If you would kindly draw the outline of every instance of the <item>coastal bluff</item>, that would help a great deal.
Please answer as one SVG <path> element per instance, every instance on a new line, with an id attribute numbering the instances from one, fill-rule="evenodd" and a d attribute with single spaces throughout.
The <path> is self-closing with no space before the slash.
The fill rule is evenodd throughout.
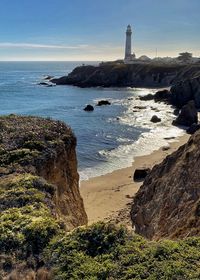
<path id="1" fill-rule="evenodd" d="M 1 212 L 0 217 L 1 221 L 0 234 L 1 260 L 1 269 L 2 275 L 7 274 L 14 269 L 19 269 L 24 270 L 28 269 L 37 270 L 42 264 L 40 261 L 40 255 L 45 247 L 53 236 L 61 231 L 69 231 L 78 226 L 87 224 L 87 217 L 79 190 L 79 176 L 77 172 L 76 145 L 76 138 L 71 129 L 62 122 L 35 117 L 27 117 L 12 115 L 0 117 L 0 208 Z M 22 275 L 15 279 L 24 279 L 26 277 Z"/>
<path id="2" fill-rule="evenodd" d="M 200 163 L 200 133 L 198 130 L 188 141 L 185 145 L 181 146 L 177 151 L 166 157 L 162 163 L 154 166 L 152 170 L 145 179 L 143 184 L 134 198 L 131 213 L 132 220 L 136 233 L 140 234 L 147 238 L 155 240 L 166 238 L 175 239 L 179 238 L 183 239 L 190 236 L 200 236 L 200 189 L 199 185 L 200 179 L 199 173 Z"/>
<path id="3" fill-rule="evenodd" d="M 182 80 L 192 78 L 200 74 L 200 64 L 185 65 L 179 64 L 168 64 L 150 63 L 146 64 L 138 63 L 133 64 L 113 63 L 102 63 L 97 66 L 85 65 L 77 67 L 70 73 L 66 76 L 59 78 L 51 79 L 51 82 L 60 85 L 72 85 L 80 87 L 147 87 L 153 87 L 157 88 L 164 87 L 168 87 Z"/>

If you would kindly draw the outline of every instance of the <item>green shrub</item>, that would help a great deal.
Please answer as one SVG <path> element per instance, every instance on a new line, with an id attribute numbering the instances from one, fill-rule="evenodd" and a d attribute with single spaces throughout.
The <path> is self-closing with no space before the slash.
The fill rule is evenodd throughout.
<path id="1" fill-rule="evenodd" d="M 49 245 L 45 250 L 44 257 L 45 262 L 52 268 L 54 275 L 54 279 L 58 280 L 73 279 L 101 279 L 126 280 L 135 279 L 139 280 L 143 279 L 154 280 L 195 280 L 200 279 L 200 238 L 191 238 L 181 241 L 175 241 L 165 240 L 158 242 L 150 242 L 139 236 L 127 232 L 124 228 L 115 226 L 111 224 L 98 223 L 89 227 L 81 228 L 75 230 L 71 233 L 64 236 L 58 236 L 51 241 Z"/>

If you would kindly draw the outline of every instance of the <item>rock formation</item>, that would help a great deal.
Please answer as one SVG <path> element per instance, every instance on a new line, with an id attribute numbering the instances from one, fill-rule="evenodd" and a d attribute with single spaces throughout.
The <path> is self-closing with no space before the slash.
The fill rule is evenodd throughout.
<path id="1" fill-rule="evenodd" d="M 196 107 L 195 106 L 195 102 L 192 100 L 190 100 L 187 104 L 183 106 L 179 114 L 175 120 L 173 122 L 174 125 L 176 125 L 191 126 L 193 124 L 197 124 L 198 120 L 198 116 Z"/>
<path id="2" fill-rule="evenodd" d="M 153 167 L 152 171 L 147 176 L 143 184 L 134 199 L 131 212 L 131 216 L 136 232 L 150 239 L 171 238 L 184 238 L 190 236 L 200 235 L 200 189 L 199 185 L 200 179 L 200 175 L 199 171 L 200 167 L 200 133 L 198 130 L 189 140 L 186 144 L 182 146 L 174 153 L 166 157 L 162 163 Z"/>
<path id="3" fill-rule="evenodd" d="M 106 87 L 110 87 L 114 86 L 121 87 L 166 87 L 174 84 L 178 81 L 188 78 L 193 77 L 199 73 L 200 76 L 200 65 L 177 65 L 155 64 L 141 64 L 141 63 L 129 65 L 128 64 L 110 63 L 104 63 L 97 66 L 83 66 L 77 67 L 67 76 L 55 79 L 51 79 L 51 82 L 60 85 L 73 85 L 81 87 L 95 87 L 99 86 Z"/>
<path id="4" fill-rule="evenodd" d="M 0 183 L 1 187 L 0 194 L 1 225 L 0 232 L 0 242 L 1 252 L 4 256 L 2 261 L 3 265 L 4 273 L 11 271 L 19 265 L 25 269 L 38 269 L 40 255 L 51 238 L 58 232 L 63 230 L 68 231 L 80 225 L 87 224 L 87 218 L 82 199 L 79 192 L 79 176 L 77 172 L 77 162 L 75 149 L 76 145 L 76 139 L 70 128 L 61 122 L 34 117 L 24 117 L 11 115 L 6 117 L 0 117 Z M 16 279 L 25 279 L 25 276 L 20 276 Z"/>
<path id="5" fill-rule="evenodd" d="M 194 100 L 196 108 L 200 108 L 200 75 L 191 79 L 189 78 L 177 83 L 173 86 L 171 88 L 171 103 L 176 106 L 180 108 L 187 104 L 189 100 Z"/>

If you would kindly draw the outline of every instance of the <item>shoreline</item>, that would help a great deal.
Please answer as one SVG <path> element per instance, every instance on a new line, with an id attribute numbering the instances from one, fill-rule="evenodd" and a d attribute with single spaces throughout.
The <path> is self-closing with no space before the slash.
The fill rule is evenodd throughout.
<path id="1" fill-rule="evenodd" d="M 88 225 L 100 221 L 114 221 L 112 222 L 123 224 L 131 228 L 130 211 L 133 198 L 135 194 L 138 190 L 142 184 L 142 182 L 133 182 L 133 176 L 135 169 L 140 168 L 146 167 L 151 168 L 155 165 L 161 162 L 166 156 L 171 154 L 181 146 L 186 143 L 190 136 L 191 135 L 185 134 L 176 138 L 175 138 L 173 142 L 169 143 L 169 150 L 164 150 L 162 146 L 160 149 L 156 150 L 150 154 L 143 156 L 136 157 L 130 167 L 119 169 L 110 173 L 101 176 L 95 177 L 85 181 L 80 181 L 80 190 L 84 203 L 86 212 L 88 216 Z"/>

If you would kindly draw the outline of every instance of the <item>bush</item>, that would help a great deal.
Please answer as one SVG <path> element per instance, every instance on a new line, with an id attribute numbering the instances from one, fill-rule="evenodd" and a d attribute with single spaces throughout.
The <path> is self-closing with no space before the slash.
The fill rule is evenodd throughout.
<path id="1" fill-rule="evenodd" d="M 125 280 L 136 279 L 138 280 L 143 279 L 154 280 L 158 279 L 163 280 L 193 280 L 200 279 L 200 269 L 199 265 L 200 255 L 200 238 L 191 238 L 181 241 L 173 241 L 165 240 L 158 242 L 150 242 L 139 236 L 128 232 L 124 228 L 115 226 L 111 224 L 98 223 L 89 227 L 80 228 L 67 235 L 54 238 L 50 243 L 44 254 L 44 261 L 53 269 L 54 279 L 102 279 Z"/>

